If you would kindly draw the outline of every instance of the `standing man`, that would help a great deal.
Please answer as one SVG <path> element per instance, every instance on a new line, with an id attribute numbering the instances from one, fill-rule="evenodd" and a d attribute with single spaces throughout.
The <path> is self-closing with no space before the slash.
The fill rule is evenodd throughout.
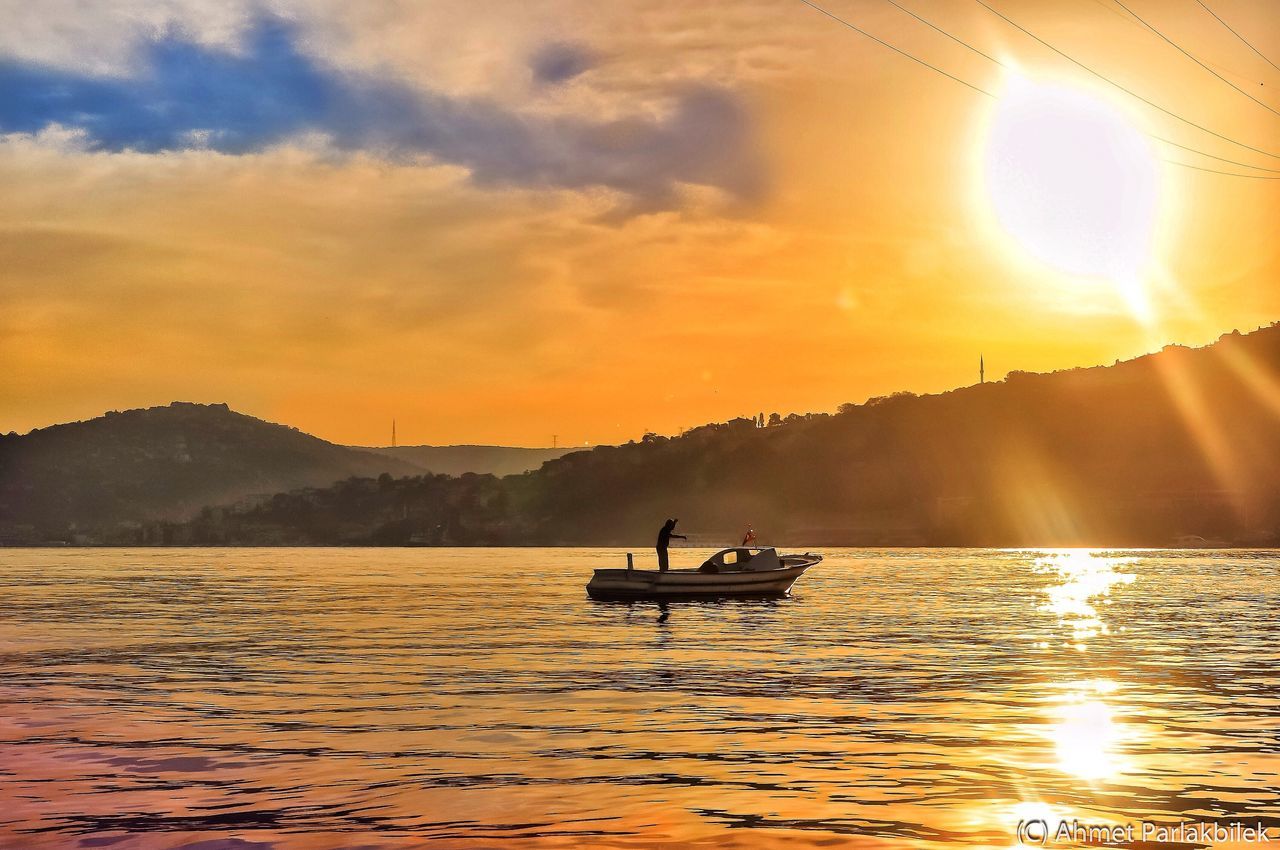
<path id="1" fill-rule="evenodd" d="M 660 571 L 667 571 L 669 567 L 668 554 L 668 546 L 671 538 L 688 539 L 683 535 L 673 533 L 679 519 L 667 519 L 665 523 L 659 532 L 657 540 L 656 549 Z"/>

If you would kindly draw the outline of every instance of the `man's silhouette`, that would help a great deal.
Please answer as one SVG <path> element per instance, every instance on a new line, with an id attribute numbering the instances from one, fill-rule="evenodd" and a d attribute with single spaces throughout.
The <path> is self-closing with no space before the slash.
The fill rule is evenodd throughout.
<path id="1" fill-rule="evenodd" d="M 665 571 L 669 569 L 668 546 L 671 538 L 688 539 L 683 535 L 675 534 L 674 529 L 679 519 L 668 519 L 659 532 L 657 540 L 656 550 L 660 571 Z"/>

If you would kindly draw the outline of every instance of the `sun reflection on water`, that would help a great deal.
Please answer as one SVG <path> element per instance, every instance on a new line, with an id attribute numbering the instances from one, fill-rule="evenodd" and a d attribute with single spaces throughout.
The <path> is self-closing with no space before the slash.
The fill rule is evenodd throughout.
<path id="1" fill-rule="evenodd" d="M 1056 550 L 835 552 L 789 601 L 670 604 L 666 621 L 657 606 L 591 604 L 581 588 L 593 565 L 623 560 L 621 550 L 280 550 L 0 550 L 0 807 L 0 846 L 55 850 L 78 843 L 131 849 L 225 844 L 229 837 L 276 850 L 316 850 L 376 843 L 387 850 L 692 846 L 723 849 L 1017 847 L 1019 823 L 1119 823 L 1202 817 L 1280 820 L 1275 769 L 1275 552 L 1208 554 Z M 536 599 L 510 580 L 518 573 L 539 585 Z"/>
<path id="2" fill-rule="evenodd" d="M 1047 588 L 1048 600 L 1041 606 L 1041 610 L 1055 615 L 1072 630 L 1071 642 L 1080 650 L 1085 640 L 1109 633 L 1109 628 L 1099 614 L 1098 606 L 1110 604 L 1109 596 L 1114 586 L 1132 583 L 1136 577 L 1132 574 L 1120 572 L 1118 568 L 1131 563 L 1133 559 L 1102 556 L 1081 549 L 1054 553 L 1038 559 L 1035 564 L 1037 571 L 1053 573 L 1060 583 Z"/>
<path id="3" fill-rule="evenodd" d="M 1113 701 L 1120 685 L 1108 679 L 1091 679 L 1066 683 L 1061 697 L 1053 700 L 1049 737 L 1054 747 L 1057 770 L 1088 781 L 1113 780 L 1126 770 L 1122 755 L 1131 730 L 1116 718 L 1120 711 Z M 1135 559 L 1114 557 L 1082 550 L 1053 552 L 1036 560 L 1035 571 L 1049 574 L 1056 582 L 1046 588 L 1047 599 L 1038 609 L 1057 617 L 1060 624 L 1071 630 L 1065 645 L 1083 653 L 1091 642 L 1110 634 L 1110 628 L 1099 610 L 1110 604 L 1113 589 L 1133 583 L 1135 575 L 1121 571 L 1122 567 L 1133 563 Z"/>
<path id="4" fill-rule="evenodd" d="M 1125 770 L 1120 751 L 1128 730 L 1116 720 L 1114 707 L 1093 692 L 1087 690 L 1068 694 L 1057 707 L 1057 720 L 1050 733 L 1055 745 L 1058 768 L 1063 772 L 1088 780 L 1112 780 Z"/>

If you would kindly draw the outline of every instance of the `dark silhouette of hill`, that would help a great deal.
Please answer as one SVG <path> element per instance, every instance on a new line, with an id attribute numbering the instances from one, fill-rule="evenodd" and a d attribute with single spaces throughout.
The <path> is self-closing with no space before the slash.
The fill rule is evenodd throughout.
<path id="1" fill-rule="evenodd" d="M 746 418 L 697 428 L 675 439 L 648 434 L 642 442 L 566 454 L 531 472 L 511 476 L 426 474 L 406 457 L 339 446 L 217 406 L 182 404 L 123 413 L 0 439 L 0 541 L 19 542 L 81 538 L 109 542 L 455 544 L 612 543 L 647 547 L 661 519 L 675 514 L 701 543 L 731 542 L 751 523 L 770 541 L 795 544 L 1162 545 L 1178 542 L 1272 543 L 1280 523 L 1280 330 L 1273 326 L 1244 336 L 1235 332 L 1200 350 L 1174 346 L 1128 362 L 1043 375 L 1013 372 L 1004 380 L 925 397 L 903 393 L 843 407 L 840 413 L 770 418 L 771 428 Z M 218 504 L 187 524 L 179 521 L 207 504 Z"/>
<path id="2" fill-rule="evenodd" d="M 382 447 L 363 449 L 399 459 L 436 474 L 459 476 L 466 473 L 489 474 L 501 477 L 536 470 L 546 461 L 555 459 L 580 449 L 568 448 L 530 448 L 478 445 L 464 445 L 442 446 L 419 445 L 413 446 Z"/>
<path id="3" fill-rule="evenodd" d="M 1045 546 L 1070 545 L 1273 544 L 1280 524 L 1280 326 L 1245 335 L 1233 332 L 1201 350 L 1177 346 L 1111 366 L 1038 374 L 1013 372 L 1003 380 L 924 397 L 903 393 L 841 408 L 841 413 L 770 418 L 771 428 L 747 418 L 696 428 L 675 439 L 649 435 L 641 442 L 567 454 L 530 473 L 502 478 L 474 475 L 348 480 L 324 489 L 281 494 L 253 508 L 210 510 L 176 532 L 179 539 L 212 543 L 522 544 L 595 543 L 648 547 L 664 517 L 678 516 L 697 544 L 735 543 L 749 523 L 769 542 L 801 546 L 844 544 Z"/>
<path id="4" fill-rule="evenodd" d="M 98 418 L 0 437 L 0 539 L 10 543 L 64 540 L 86 532 L 92 539 L 115 530 L 119 522 L 184 519 L 207 504 L 237 501 L 254 494 L 267 494 L 307 486 L 323 486 L 351 476 L 374 476 L 388 471 L 400 475 L 423 472 L 411 463 L 367 451 L 338 446 L 291 428 L 230 411 L 225 404 L 206 405 L 176 402 L 168 406 L 108 413 Z"/>

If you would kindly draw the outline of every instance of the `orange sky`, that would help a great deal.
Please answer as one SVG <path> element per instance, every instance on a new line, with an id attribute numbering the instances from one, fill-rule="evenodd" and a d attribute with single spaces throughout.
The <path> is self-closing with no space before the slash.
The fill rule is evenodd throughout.
<path id="1" fill-rule="evenodd" d="M 974 381 L 980 352 L 989 375 L 1113 362 L 1174 342 L 1196 344 L 1280 319 L 1280 181 L 1227 177 L 1173 166 L 1163 159 L 1245 170 L 1157 145 L 1158 216 L 1144 277 L 1153 311 L 1142 320 L 1106 280 L 1069 275 L 1032 255 L 994 222 L 981 164 L 997 102 L 922 68 L 792 0 L 703 4 L 651 1 L 613 3 L 272 3 L 272 14 L 288 22 L 287 47 L 336 86 L 355 86 L 361 108 L 315 118 L 315 126 L 220 147 L 218 116 L 198 110 L 181 142 L 161 141 L 107 114 L 122 143 L 72 109 L 0 112 L 0 430 L 19 430 L 174 400 L 215 401 L 343 443 L 386 444 L 394 416 L 401 443 L 609 443 L 762 411 L 817 411 L 902 389 L 931 393 Z M 229 63 L 256 61 L 254 3 L 136 3 L 98 12 L 64 0 L 24 8 L 0 41 L 0 63 L 37 94 L 69 79 L 113 110 L 164 91 L 150 44 L 163 37 Z M 1280 152 L 1280 117 L 1229 88 L 1107 0 L 1012 3 L 991 3 L 1050 42 L 1163 105 L 1254 147 Z M 1117 94 L 968 0 L 903 4 L 1040 82 L 1100 97 L 1137 129 L 1248 164 L 1280 169 L 1280 160 L 1226 144 Z M 1280 75 L 1195 4 L 1134 0 L 1125 4 L 1246 92 L 1280 110 Z M 1004 72 L 880 0 L 830 2 L 828 9 L 991 92 L 1005 91 Z M 1216 0 L 1207 4 L 1272 60 L 1280 62 L 1280 6 L 1258 0 Z M 427 129 L 399 126 L 397 112 L 360 111 L 386 89 L 422 98 Z"/>

